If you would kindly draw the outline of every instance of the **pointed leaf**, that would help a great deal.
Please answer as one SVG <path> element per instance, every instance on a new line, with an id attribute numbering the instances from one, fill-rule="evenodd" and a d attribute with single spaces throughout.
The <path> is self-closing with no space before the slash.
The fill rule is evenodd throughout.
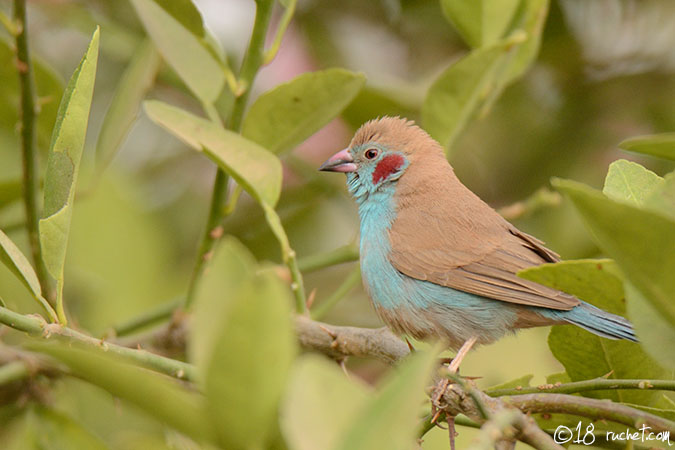
<path id="1" fill-rule="evenodd" d="M 646 199 L 663 186 L 664 182 L 663 178 L 650 171 L 639 164 L 625 160 L 617 160 L 610 165 L 605 182 L 603 193 L 612 199 L 627 202 L 637 206 L 643 205 Z"/>
<path id="2" fill-rule="evenodd" d="M 156 123 L 162 126 L 195 150 L 202 151 L 232 177 L 259 202 L 274 206 L 279 198 L 282 177 L 281 164 L 278 158 L 257 144 L 210 121 L 200 118 L 181 109 L 158 101 L 146 101 L 144 105 L 147 114 Z"/>
<path id="3" fill-rule="evenodd" d="M 675 133 L 664 133 L 660 134 L 639 136 L 622 141 L 619 145 L 619 147 L 625 150 L 633 152 L 641 153 L 662 158 L 673 160 L 675 161 Z"/>
<path id="4" fill-rule="evenodd" d="M 196 28 L 197 20 L 194 15 L 195 10 L 191 2 L 184 0 L 177 2 L 146 0 L 130 0 L 134 7 L 146 30 L 162 55 L 196 97 L 206 104 L 212 104 L 218 97 L 225 83 L 224 62 L 217 60 L 217 53 L 208 47 L 205 43 L 205 39 L 200 39 L 195 33 L 200 32 Z M 194 12 L 188 15 L 182 10 L 186 9 Z M 201 34 L 205 34 L 202 27 Z M 201 24 L 201 15 L 198 20 Z"/>
<path id="5" fill-rule="evenodd" d="M 215 433 L 205 409 L 203 396 L 185 388 L 178 382 L 170 378 L 130 364 L 106 353 L 104 349 L 82 348 L 69 344 L 49 343 L 31 344 L 31 349 L 50 355 L 68 366 L 75 375 L 106 390 L 115 396 L 134 404 L 152 416 L 198 441 L 214 440 Z"/>
<path id="6" fill-rule="evenodd" d="M 525 41 L 519 44 L 514 55 L 509 62 L 509 66 L 505 78 L 504 85 L 509 84 L 521 76 L 535 60 L 539 52 L 544 27 L 548 13 L 549 7 L 549 0 L 523 0 L 518 16 L 515 20 L 516 24 L 513 34 L 521 30 L 527 34 Z"/>
<path id="7" fill-rule="evenodd" d="M 201 374 L 205 373 L 213 352 L 213 348 L 222 330 L 222 325 L 228 314 L 229 308 L 233 305 L 233 300 L 244 294 L 251 286 L 256 268 L 256 261 L 245 246 L 232 237 L 225 237 L 216 249 L 209 266 L 209 270 L 204 273 L 198 287 L 195 298 L 194 311 L 188 344 L 188 355 L 190 362 L 194 363 Z"/>
<path id="8" fill-rule="evenodd" d="M 243 123 L 242 135 L 277 154 L 290 150 L 319 130 L 338 115 L 354 99 L 365 83 L 365 77 L 361 74 L 353 73 L 343 69 L 329 69 L 329 70 L 306 73 L 263 94 L 252 105 Z"/>
<path id="9" fill-rule="evenodd" d="M 472 47 L 483 47 L 494 43 L 503 36 L 520 3 L 520 0 L 441 0 L 441 5 L 444 15 L 455 27 L 464 40 Z"/>
<path id="10" fill-rule="evenodd" d="M 110 162 L 123 142 L 137 116 L 141 102 L 147 92 L 153 84 L 161 63 L 161 58 L 154 45 L 151 41 L 145 40 L 137 48 L 128 66 L 122 75 L 111 104 L 106 113 L 99 135 L 96 150 L 97 161 L 104 167 Z"/>
<path id="11" fill-rule="evenodd" d="M 44 262 L 51 275 L 62 285 L 63 272 L 75 190 L 80 161 L 84 145 L 96 73 L 99 42 L 99 29 L 94 32 L 86 53 L 70 80 L 63 96 L 54 130 L 45 176 L 43 217 L 40 221 L 40 241 Z"/>
<path id="12" fill-rule="evenodd" d="M 552 327 L 548 340 L 550 349 L 554 355 L 563 365 L 572 381 L 577 381 L 601 377 L 611 373 L 610 378 L 623 379 L 643 378 L 664 379 L 671 379 L 672 375 L 646 354 L 639 344 L 622 340 L 611 340 L 600 337 L 573 325 L 560 325 Z M 522 277 L 572 294 L 606 311 L 625 316 L 624 294 L 622 281 L 614 275 L 616 270 L 614 261 L 604 259 L 567 261 L 530 268 L 520 273 Z M 587 396 L 646 405 L 650 405 L 661 395 L 656 391 L 609 390 L 588 393 Z"/>
<path id="13" fill-rule="evenodd" d="M 648 197 L 644 201 L 644 207 L 660 212 L 669 216 L 673 219 L 675 219 L 675 172 L 671 172 L 663 178 L 664 181 L 660 188 L 656 190 Z"/>
<path id="14" fill-rule="evenodd" d="M 671 325 L 675 325 L 675 279 L 672 275 L 675 271 L 675 221 L 661 214 L 614 201 L 605 197 L 599 192 L 583 184 L 565 180 L 554 180 L 554 185 L 571 199 L 587 225 L 592 231 L 599 246 L 617 262 L 628 280 L 640 290 L 655 308 Z"/>
<path id="15" fill-rule="evenodd" d="M 483 101 L 488 97 L 490 90 L 494 85 L 499 72 L 505 69 L 509 53 L 506 45 L 497 45 L 475 50 L 446 69 L 432 85 L 428 91 L 422 109 L 422 122 L 426 130 L 448 150 L 459 133 L 473 116 Z"/>
<path id="16" fill-rule="evenodd" d="M 335 363 L 317 355 L 308 354 L 300 359 L 291 374 L 289 386 L 286 392 L 281 410 L 281 428 L 291 448 L 298 450 L 333 449 L 354 417 L 373 395 L 370 389 L 357 379 L 348 379 L 344 373 Z"/>
<path id="17" fill-rule="evenodd" d="M 276 425 L 279 401 L 287 381 L 289 370 L 297 347 L 291 321 L 291 301 L 289 289 L 270 272 L 262 272 L 246 290 L 229 299 L 230 305 L 225 316 L 221 318 L 221 333 L 216 338 L 205 375 L 205 391 L 208 401 L 208 407 L 214 424 L 219 433 L 221 447 L 233 449 L 263 448 L 271 439 Z"/>
<path id="18" fill-rule="evenodd" d="M 523 75 L 536 59 L 541 43 L 541 39 L 549 7 L 549 0 L 523 0 L 513 21 L 514 25 L 509 39 L 516 40 L 517 43 L 506 63 L 506 67 L 494 81 L 494 85 L 490 90 L 489 95 L 481 106 L 479 117 L 485 116 L 492 106 L 501 95 L 505 88 Z"/>
<path id="19" fill-rule="evenodd" d="M 675 341 L 675 327 L 664 318 L 644 296 L 639 290 L 628 281 L 624 281 L 624 286 L 626 297 L 627 314 L 633 323 L 636 333 L 640 341 L 641 345 L 651 357 L 664 367 L 675 370 L 675 352 L 671 351 L 664 351 L 672 346 Z"/>
<path id="20" fill-rule="evenodd" d="M 202 17 L 199 11 L 193 3 L 192 0 L 154 0 L 166 13 L 170 15 L 176 20 L 185 28 L 198 37 L 205 37 L 205 31 Z"/>
<path id="21" fill-rule="evenodd" d="M 422 402 L 425 398 L 424 389 L 430 381 L 431 374 L 436 364 L 437 351 L 418 352 L 410 356 L 388 376 L 374 399 L 368 402 L 360 412 L 354 416 L 350 427 L 348 427 L 336 449 L 347 450 L 369 450 L 378 448 L 394 450 L 398 449 L 407 450 L 414 447 Z"/>
<path id="22" fill-rule="evenodd" d="M 36 298 L 41 297 L 42 293 L 38 278 L 33 268 L 27 259 L 20 250 L 9 238 L 5 233 L 0 230 L 0 259 L 31 293 Z"/>
<path id="23" fill-rule="evenodd" d="M 92 433 L 88 431 L 72 419 L 64 414 L 39 406 L 35 406 L 31 412 L 30 417 L 30 425 L 33 437 L 35 441 L 35 448 L 41 448 L 53 450 L 104 450 L 108 448 L 103 441 Z"/>

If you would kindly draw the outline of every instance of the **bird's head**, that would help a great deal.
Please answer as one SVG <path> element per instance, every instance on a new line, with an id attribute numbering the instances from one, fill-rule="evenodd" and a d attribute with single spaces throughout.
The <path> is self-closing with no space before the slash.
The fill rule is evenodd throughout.
<path id="1" fill-rule="evenodd" d="M 394 184 L 406 174 L 412 166 L 422 166 L 424 161 L 430 161 L 440 157 L 445 161 L 441 146 L 425 132 L 411 121 L 396 117 L 385 117 L 364 123 L 357 131 L 348 148 L 337 153 L 327 160 L 318 170 L 347 173 L 348 187 L 353 196 L 359 199 L 381 189 Z"/>

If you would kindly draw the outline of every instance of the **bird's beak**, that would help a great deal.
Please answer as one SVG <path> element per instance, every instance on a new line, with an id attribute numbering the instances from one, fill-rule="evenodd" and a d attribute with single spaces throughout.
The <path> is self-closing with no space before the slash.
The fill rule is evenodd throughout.
<path id="1" fill-rule="evenodd" d="M 350 172 L 354 172 L 358 169 L 353 159 L 347 148 L 337 153 L 331 157 L 319 167 L 318 171 L 324 171 L 341 172 L 345 173 Z"/>

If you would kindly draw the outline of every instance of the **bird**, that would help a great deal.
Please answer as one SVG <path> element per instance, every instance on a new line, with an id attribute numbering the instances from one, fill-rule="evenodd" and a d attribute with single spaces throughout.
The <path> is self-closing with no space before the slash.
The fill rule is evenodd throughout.
<path id="1" fill-rule="evenodd" d="M 318 170 L 346 173 L 348 191 L 357 203 L 360 222 L 360 266 L 365 289 L 377 314 L 395 333 L 421 340 L 442 340 L 450 349 L 458 351 L 450 366 L 450 371 L 457 371 L 464 356 L 475 346 L 489 344 L 519 329 L 560 324 L 573 324 L 604 338 L 637 341 L 631 323 L 623 317 L 604 311 L 570 294 L 518 277 L 517 272 L 527 268 L 560 261 L 559 255 L 546 247 L 542 241 L 519 230 L 460 182 L 445 156 L 442 146 L 414 122 L 403 118 L 386 116 L 365 123 L 357 130 L 348 147 L 329 158 Z"/>

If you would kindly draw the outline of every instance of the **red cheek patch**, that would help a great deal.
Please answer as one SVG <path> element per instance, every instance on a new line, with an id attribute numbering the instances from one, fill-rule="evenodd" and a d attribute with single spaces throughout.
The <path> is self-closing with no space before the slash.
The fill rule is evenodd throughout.
<path id="1" fill-rule="evenodd" d="M 393 154 L 395 155 L 389 155 L 382 159 L 378 164 L 373 172 L 372 176 L 372 180 L 373 184 L 376 184 L 383 179 L 388 177 L 399 169 L 405 162 L 404 158 L 400 155 Z"/>

